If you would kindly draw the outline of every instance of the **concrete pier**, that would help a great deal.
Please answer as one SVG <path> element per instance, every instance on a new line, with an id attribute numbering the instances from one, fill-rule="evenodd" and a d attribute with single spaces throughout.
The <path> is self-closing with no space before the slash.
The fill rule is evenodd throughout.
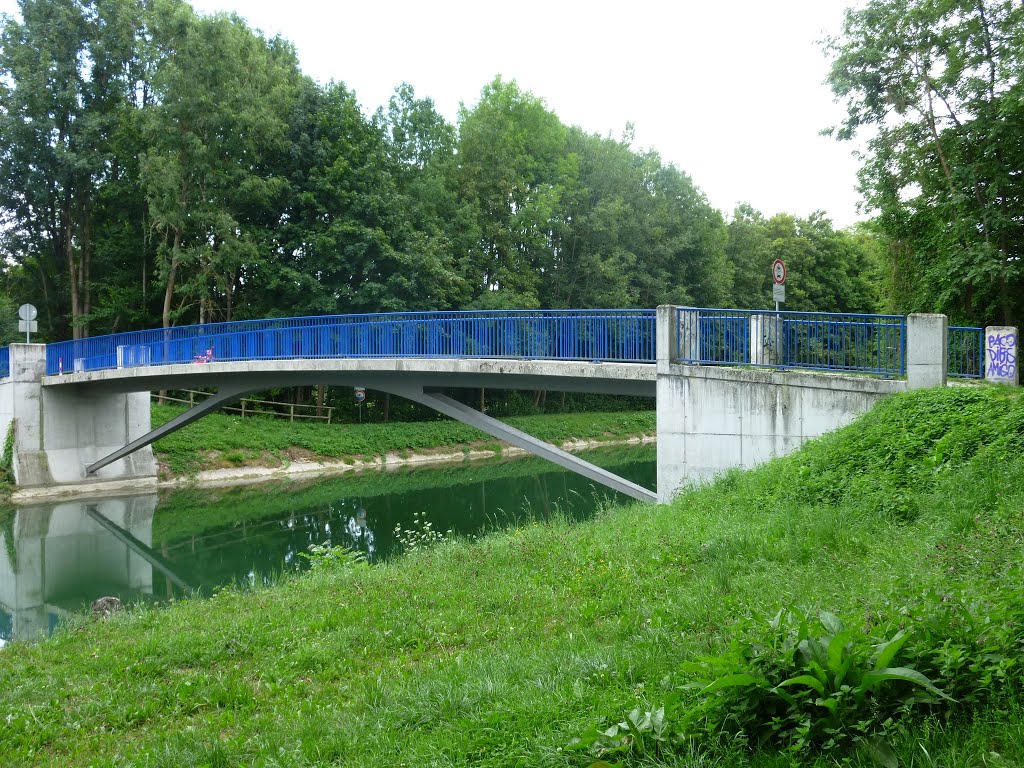
<path id="1" fill-rule="evenodd" d="M 18 487 L 24 488 L 103 483 L 108 489 L 126 485 L 137 490 L 156 484 L 157 468 L 151 448 L 146 447 L 91 476 L 85 471 L 88 465 L 150 431 L 150 392 L 112 393 L 84 387 L 42 387 L 46 345 L 15 344 L 10 347 L 10 377 L 0 381 L 0 434 L 5 438 L 13 427 L 13 474 Z"/>

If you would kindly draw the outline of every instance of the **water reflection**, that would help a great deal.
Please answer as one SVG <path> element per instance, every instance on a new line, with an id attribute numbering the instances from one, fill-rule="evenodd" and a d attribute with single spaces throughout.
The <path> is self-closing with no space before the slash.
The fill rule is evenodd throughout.
<path id="1" fill-rule="evenodd" d="M 51 632 L 60 620 L 81 612 L 84 604 L 101 595 L 116 595 L 129 600 L 144 599 L 154 592 L 154 566 L 126 541 L 112 535 L 109 529 L 95 519 L 95 513 L 142 543 L 150 540 L 158 496 L 154 495 L 112 499 L 86 504 L 75 502 L 46 506 L 29 506 L 0 514 L 0 644 L 16 637 L 28 638 Z"/>
<path id="2" fill-rule="evenodd" d="M 0 514 L 0 642 L 48 634 L 62 619 L 84 612 L 95 598 L 111 594 L 126 602 L 163 600 L 197 591 L 205 595 L 224 585 L 253 585 L 273 580 L 280 573 L 307 567 L 309 546 L 327 543 L 357 550 L 376 563 L 400 551 L 395 528 L 410 529 L 418 513 L 436 530 L 471 534 L 557 513 L 576 519 L 592 514 L 600 500 L 614 496 L 611 492 L 595 490 L 589 481 L 538 460 L 526 459 L 511 462 L 361 475 L 299 484 L 291 483 L 216 490 L 187 489 L 161 497 L 154 495 L 25 507 Z M 587 457 L 640 484 L 654 485 L 654 448 L 596 452 Z"/>

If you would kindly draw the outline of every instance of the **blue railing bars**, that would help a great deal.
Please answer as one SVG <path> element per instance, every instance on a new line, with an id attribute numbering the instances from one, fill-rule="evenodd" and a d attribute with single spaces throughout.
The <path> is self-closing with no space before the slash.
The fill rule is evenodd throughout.
<path id="1" fill-rule="evenodd" d="M 979 327 L 970 327 L 950 326 L 948 330 L 948 376 L 956 378 L 984 378 L 984 357 L 985 353 L 984 334 L 984 329 Z"/>
<path id="2" fill-rule="evenodd" d="M 407 357 L 452 358 L 505 358 L 627 362 L 653 362 L 655 358 L 655 310 L 523 310 L 467 312 L 418 312 L 288 318 L 231 322 L 129 332 L 47 345 L 47 373 L 97 370 L 120 367 L 245 360 Z"/>
<path id="3" fill-rule="evenodd" d="M 762 367 L 855 372 L 897 377 L 905 374 L 906 320 L 902 316 L 828 313 L 689 308 L 678 308 L 676 358 L 680 363 L 746 365 Z"/>

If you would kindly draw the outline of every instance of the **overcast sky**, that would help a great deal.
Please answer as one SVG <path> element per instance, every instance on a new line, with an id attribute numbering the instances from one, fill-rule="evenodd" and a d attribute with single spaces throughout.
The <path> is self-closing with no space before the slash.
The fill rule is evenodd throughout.
<path id="1" fill-rule="evenodd" d="M 562 121 L 595 133 L 620 135 L 627 122 L 636 126 L 634 147 L 653 149 L 691 175 L 713 204 L 728 215 L 738 201 L 748 201 L 767 215 L 783 211 L 803 216 L 822 208 L 842 227 L 857 220 L 856 168 L 851 146 L 819 135 L 820 130 L 838 121 L 842 113 L 824 82 L 829 65 L 817 41 L 840 30 L 844 6 L 853 0 L 720 0 L 715 3 L 687 1 L 519 0 L 515 3 L 403 0 L 361 2 L 316 0 L 192 0 L 199 12 L 234 11 L 268 35 L 280 34 L 295 43 L 304 72 L 320 81 L 341 80 L 354 90 L 366 113 L 385 103 L 399 82 L 410 81 L 419 96 L 432 97 L 441 113 L 454 122 L 461 101 L 472 107 L 483 86 L 499 74 L 545 100 Z M 0 0 L 0 10 L 12 11 L 15 0 Z"/>

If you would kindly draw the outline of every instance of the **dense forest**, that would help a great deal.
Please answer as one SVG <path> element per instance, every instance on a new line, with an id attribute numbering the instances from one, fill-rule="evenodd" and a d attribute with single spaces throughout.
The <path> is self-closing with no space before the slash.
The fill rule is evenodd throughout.
<path id="1" fill-rule="evenodd" d="M 275 316 L 427 309 L 645 307 L 674 302 L 705 306 L 768 307 L 771 261 L 785 258 L 791 278 L 786 309 L 836 311 L 946 311 L 956 322 L 1014 321 L 1022 308 L 1021 230 L 1024 139 L 1022 10 L 1013 0 L 876 0 L 848 14 L 843 28 L 826 46 L 832 88 L 849 108 L 849 119 L 833 129 L 839 139 L 866 136 L 861 184 L 872 222 L 839 232 L 823 213 L 767 215 L 744 205 L 727 214 L 713 208 L 692 178 L 650 149 L 636 148 L 629 124 L 619 136 L 600 136 L 563 123 L 543 100 L 498 76 L 450 122 L 408 84 L 398 84 L 388 106 L 368 115 L 343 82 L 318 84 L 301 72 L 293 46 L 281 38 L 266 39 L 233 15 L 198 16 L 185 0 L 20 0 L 20 15 L 3 19 L 0 41 L 0 315 L 13 318 L 13 307 L 27 300 L 40 306 L 41 339 L 76 338 L 132 329 Z"/>
<path id="2" fill-rule="evenodd" d="M 21 0 L 21 17 L 4 19 L 0 55 L 0 204 L 6 304 L 37 303 L 43 339 L 82 337 L 132 329 L 270 316 L 435 309 L 494 308 L 653 307 L 660 303 L 762 307 L 770 302 L 770 263 L 785 257 L 793 277 L 787 308 L 867 311 L 878 306 L 878 241 L 866 232 L 837 231 L 822 214 L 766 216 L 745 206 L 727 217 L 710 205 L 691 177 L 652 151 L 634 148 L 629 125 L 620 136 L 598 136 L 564 124 L 542 100 L 497 76 L 449 123 L 408 84 L 399 84 L 386 108 L 367 115 L 344 83 L 318 84 L 302 74 L 293 48 L 285 39 L 265 39 L 235 16 L 198 16 L 184 0 Z"/>

